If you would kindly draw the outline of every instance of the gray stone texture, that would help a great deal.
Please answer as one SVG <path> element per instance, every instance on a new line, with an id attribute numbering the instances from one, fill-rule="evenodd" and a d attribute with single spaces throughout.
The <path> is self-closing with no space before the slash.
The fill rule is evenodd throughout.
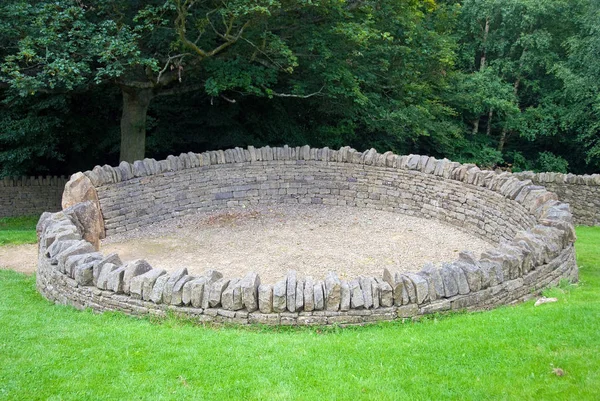
<path id="1" fill-rule="evenodd" d="M 231 287 L 231 306 L 219 308 L 230 283 L 216 271 L 195 279 L 185 274 L 178 276 L 141 272 L 127 276 L 127 269 L 116 256 L 84 258 L 78 255 L 94 255 L 89 243 L 80 241 L 86 233 L 82 223 L 70 213 L 43 214 L 36 228 L 41 242 L 37 281 L 38 289 L 49 299 L 83 308 L 90 307 L 96 310 L 120 310 L 132 314 L 163 314 L 169 309 L 196 317 L 202 322 L 260 323 L 289 325 L 330 324 L 360 324 L 380 320 L 411 317 L 421 314 L 460 309 L 475 310 L 520 301 L 564 278 L 577 281 L 577 270 L 572 243 L 575 239 L 572 214 L 562 199 L 538 184 L 542 182 L 588 187 L 600 184 L 598 176 L 583 177 L 554 175 L 524 176 L 525 181 L 516 180 L 515 175 L 481 170 L 477 167 L 419 155 L 397 156 L 390 153 L 380 154 L 373 149 L 361 153 L 347 146 L 339 150 L 281 147 L 207 152 L 200 154 L 187 153 L 158 162 L 148 159 L 131 165 L 123 163 L 117 168 L 103 166 L 84 173 L 98 195 L 107 234 L 123 232 L 179 214 L 200 210 L 215 210 L 236 204 L 283 203 L 318 203 L 379 209 L 439 220 L 462 228 L 499 245 L 478 258 L 468 253 L 460 253 L 458 260 L 438 266 L 427 265 L 418 273 L 393 274 L 385 269 L 382 278 L 361 277 L 346 283 L 329 274 L 324 281 L 301 280 L 294 271 L 274 286 L 261 286 L 259 281 L 245 278 L 240 281 L 248 284 Z M 237 309 L 240 305 L 251 306 L 246 310 Z"/>

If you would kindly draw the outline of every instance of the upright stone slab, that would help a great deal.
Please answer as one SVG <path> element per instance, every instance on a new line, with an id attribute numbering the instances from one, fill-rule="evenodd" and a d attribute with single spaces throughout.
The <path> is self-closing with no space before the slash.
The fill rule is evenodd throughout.
<path id="1" fill-rule="evenodd" d="M 314 311 L 314 281 L 312 277 L 308 276 L 305 280 L 303 299 L 304 297 L 304 311 L 309 312 Z"/>
<path id="2" fill-rule="evenodd" d="M 205 272 L 201 275 L 207 279 L 202 296 L 201 305 L 202 309 L 206 309 L 210 307 L 210 296 L 212 285 L 219 280 L 223 278 L 222 274 L 220 272 L 213 270 L 209 270 Z"/>
<path id="3" fill-rule="evenodd" d="M 108 263 L 104 264 L 98 278 L 96 286 L 97 288 L 105 290 L 109 288 L 107 286 L 108 284 L 108 279 L 111 272 L 119 268 L 119 267 L 111 263 Z"/>
<path id="4" fill-rule="evenodd" d="M 273 288 L 273 311 L 277 313 L 285 312 L 287 305 L 287 299 L 286 295 L 287 283 L 286 279 L 282 279 L 275 284 Z"/>
<path id="5" fill-rule="evenodd" d="M 323 310 L 325 306 L 324 297 L 324 285 L 323 281 L 317 281 L 315 285 L 313 286 L 314 290 L 314 310 Z"/>
<path id="6" fill-rule="evenodd" d="M 223 278 L 213 283 L 210 289 L 209 302 L 210 307 L 214 308 L 218 307 L 221 303 L 221 297 L 223 292 L 229 283 L 229 279 Z"/>
<path id="7" fill-rule="evenodd" d="M 152 269 L 149 263 L 144 260 L 140 259 L 131 262 L 125 265 L 123 280 L 123 291 L 126 295 L 130 293 L 130 288 L 131 280 L 135 277 L 146 273 Z"/>
<path id="8" fill-rule="evenodd" d="M 273 287 L 268 284 L 261 284 L 258 289 L 259 309 L 261 313 L 269 314 L 273 312 Z"/>
<path id="9" fill-rule="evenodd" d="M 304 280 L 300 278 L 297 280 L 296 291 L 296 311 L 302 311 L 304 306 Z"/>
<path id="10" fill-rule="evenodd" d="M 394 302 L 394 304 L 399 306 L 402 305 L 402 300 L 403 284 L 402 280 L 397 280 L 387 268 L 384 268 L 383 275 L 383 280 L 389 284 L 392 289 L 392 293 Z"/>
<path id="11" fill-rule="evenodd" d="M 250 272 L 242 279 L 241 283 L 241 287 L 242 303 L 246 308 L 248 312 L 252 312 L 258 309 L 258 288 L 260 284 L 260 278 L 258 274 L 254 272 Z"/>
<path id="12" fill-rule="evenodd" d="M 183 291 L 186 283 L 191 281 L 195 279 L 195 276 L 185 275 L 176 282 L 173 289 L 171 300 L 171 305 L 179 306 L 183 304 Z"/>
<path id="13" fill-rule="evenodd" d="M 166 284 L 170 277 L 167 273 L 157 278 L 150 294 L 149 300 L 157 304 L 163 303 L 163 295 Z"/>
<path id="14" fill-rule="evenodd" d="M 351 297 L 349 284 L 345 281 L 341 281 L 340 290 L 340 311 L 346 311 L 350 310 Z"/>
<path id="15" fill-rule="evenodd" d="M 296 294 L 297 276 L 297 272 L 293 270 L 288 271 L 287 278 L 287 285 L 286 289 L 287 293 L 287 299 L 286 299 L 288 311 L 292 312 L 296 312 Z"/>
<path id="16" fill-rule="evenodd" d="M 444 264 L 440 270 L 440 273 L 444 287 L 444 293 L 446 298 L 449 298 L 453 296 L 458 295 L 459 290 L 458 289 L 457 277 L 454 271 L 448 264 Z"/>
<path id="17" fill-rule="evenodd" d="M 130 284 L 130 295 L 136 299 L 140 299 L 149 300 L 150 295 L 154 284 L 157 278 L 166 273 L 164 269 L 151 269 L 151 270 L 138 276 L 132 277 Z M 145 298 L 144 296 L 145 292 L 147 294 Z"/>
<path id="18" fill-rule="evenodd" d="M 82 263 L 76 265 L 74 269 L 73 277 L 79 286 L 91 286 L 92 284 L 93 267 L 95 262 L 93 260 L 92 262 Z"/>
<path id="19" fill-rule="evenodd" d="M 173 294 L 173 290 L 177 282 L 182 278 L 188 274 L 188 270 L 184 267 L 185 268 L 180 268 L 172 272 L 169 277 L 165 285 L 162 299 L 164 304 L 171 304 Z"/>
<path id="20" fill-rule="evenodd" d="M 376 278 L 377 284 L 379 286 L 380 302 L 380 306 L 385 307 L 389 307 L 393 306 L 394 301 L 392 288 L 387 282 L 380 278 Z"/>
<path id="21" fill-rule="evenodd" d="M 405 289 L 409 299 L 409 303 L 417 303 L 417 295 L 416 290 L 414 284 L 406 274 L 402 274 L 401 277 L 404 285 L 404 289 Z M 403 304 L 405 303 L 403 299 Z"/>
<path id="22" fill-rule="evenodd" d="M 335 273 L 331 271 L 327 273 L 325 281 L 326 295 L 325 306 L 327 311 L 336 311 L 340 308 L 341 294 L 341 281 Z"/>
<path id="23" fill-rule="evenodd" d="M 236 278 L 230 280 L 229 284 L 223 292 L 221 299 L 222 307 L 227 310 L 234 310 L 234 290 L 237 286 L 238 290 L 240 287 L 240 279 Z"/>
<path id="24" fill-rule="evenodd" d="M 351 309 L 362 309 L 364 306 L 364 298 L 362 290 L 359 281 L 356 279 L 349 282 L 349 286 L 351 297 Z"/>
<path id="25" fill-rule="evenodd" d="M 201 277 L 189 283 L 190 289 L 190 304 L 195 308 L 199 308 L 203 307 L 203 301 L 205 297 L 205 292 L 207 292 L 209 286 L 207 277 Z M 207 302 L 208 305 L 208 299 Z"/>
<path id="26" fill-rule="evenodd" d="M 118 294 L 123 292 L 123 279 L 126 267 L 122 266 L 109 273 L 107 280 L 106 289 L 114 292 Z"/>
<path id="27" fill-rule="evenodd" d="M 379 287 L 375 278 L 371 278 L 371 288 L 373 308 L 375 309 L 379 308 L 380 304 L 380 296 Z"/>
<path id="28" fill-rule="evenodd" d="M 369 309 L 373 307 L 372 284 L 372 279 L 369 277 L 360 277 L 359 280 L 360 286 L 363 294 L 364 304 L 365 309 Z"/>
<path id="29" fill-rule="evenodd" d="M 416 303 L 420 305 L 429 299 L 429 289 L 426 280 L 421 276 L 417 274 L 413 273 L 409 273 L 406 275 L 414 285 L 416 298 Z"/>
<path id="30" fill-rule="evenodd" d="M 94 264 L 93 271 L 93 285 L 97 287 L 98 279 L 105 265 L 110 263 L 117 266 L 121 266 L 123 264 L 119 257 L 116 253 L 111 253 L 96 263 Z"/>

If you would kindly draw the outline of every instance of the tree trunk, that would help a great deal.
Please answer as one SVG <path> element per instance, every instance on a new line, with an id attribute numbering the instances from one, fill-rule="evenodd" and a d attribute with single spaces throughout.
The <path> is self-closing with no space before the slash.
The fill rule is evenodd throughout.
<path id="1" fill-rule="evenodd" d="M 490 109 L 488 114 L 488 118 L 486 131 L 486 135 L 489 136 L 491 135 L 491 126 L 493 115 L 493 111 L 494 110 Z"/>
<path id="2" fill-rule="evenodd" d="M 472 135 L 476 135 L 478 133 L 479 127 L 480 119 L 478 116 L 477 119 L 472 121 L 473 126 L 472 131 Z"/>
<path id="3" fill-rule="evenodd" d="M 120 161 L 126 161 L 132 163 L 137 160 L 142 160 L 145 156 L 146 119 L 148 107 L 153 96 L 153 92 L 151 88 L 143 89 L 127 87 L 122 87 L 123 101 L 123 109 L 121 121 L 121 132 Z"/>
<path id="4" fill-rule="evenodd" d="M 505 128 L 503 128 L 501 132 L 501 134 L 498 145 L 498 151 L 502 152 L 506 143 L 507 133 L 507 129 Z"/>
<path id="5" fill-rule="evenodd" d="M 489 17 L 486 17 L 482 47 L 483 48 L 482 55 L 480 61 L 480 71 L 484 70 L 486 66 L 487 50 L 486 51 L 487 40 L 489 32 Z"/>

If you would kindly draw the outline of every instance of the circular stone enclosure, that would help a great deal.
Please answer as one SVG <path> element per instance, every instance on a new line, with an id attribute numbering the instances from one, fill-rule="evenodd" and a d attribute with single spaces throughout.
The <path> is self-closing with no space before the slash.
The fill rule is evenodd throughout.
<path id="1" fill-rule="evenodd" d="M 568 205 L 560 202 L 554 193 L 505 172 L 481 171 L 477 166 L 417 155 L 397 156 L 390 152 L 379 154 L 373 149 L 360 153 L 346 146 L 338 150 L 286 146 L 189 153 L 159 161 L 147 159 L 113 167 L 105 166 L 73 175 L 65 188 L 62 212 L 43 214 L 38 225 L 39 249 L 37 284 L 42 295 L 57 302 L 97 310 L 121 310 L 132 315 L 163 314 L 171 310 L 201 321 L 300 325 L 353 324 L 402 318 L 456 309 L 483 309 L 528 299 L 541 289 L 558 283 L 563 278 L 576 280 L 578 272 L 574 254 L 575 231 Z M 118 255 L 99 253 L 100 238 L 124 235 L 133 230 L 183 216 L 267 207 L 282 207 L 289 204 L 295 208 L 341 207 L 377 210 L 399 216 L 410 216 L 451 225 L 492 245 L 479 255 L 466 250 L 446 262 L 396 271 L 389 265 L 378 275 L 349 276 L 332 270 L 320 277 L 307 276 L 291 270 L 274 282 L 256 273 L 256 268 L 250 265 L 244 275 L 237 277 L 210 269 L 197 273 L 184 268 L 166 270 L 139 259 L 124 264 Z"/>

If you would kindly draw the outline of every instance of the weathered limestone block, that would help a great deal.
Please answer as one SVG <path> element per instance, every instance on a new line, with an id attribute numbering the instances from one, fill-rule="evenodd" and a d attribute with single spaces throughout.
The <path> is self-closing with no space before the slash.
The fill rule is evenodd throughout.
<path id="1" fill-rule="evenodd" d="M 505 281 L 503 273 L 501 264 L 493 260 L 485 259 L 481 259 L 478 265 L 482 271 L 482 286 L 486 287 L 492 287 L 497 286 Z M 486 285 L 486 277 L 488 280 L 488 284 Z"/>
<path id="2" fill-rule="evenodd" d="M 208 309 L 210 306 L 210 298 L 212 286 L 214 283 L 223 278 L 221 273 L 217 271 L 213 270 L 208 270 L 201 275 L 207 279 L 202 296 L 201 305 L 202 309 Z"/>
<path id="3" fill-rule="evenodd" d="M 125 271 L 126 267 L 122 266 L 109 273 L 107 280 L 106 289 L 114 292 L 118 294 L 123 292 L 123 278 Z"/>
<path id="4" fill-rule="evenodd" d="M 201 277 L 185 284 L 190 286 L 190 303 L 194 308 L 198 308 L 202 307 L 202 303 L 204 298 L 204 294 L 208 291 L 208 283 L 207 285 L 208 279 L 205 277 Z"/>
<path id="5" fill-rule="evenodd" d="M 349 286 L 351 297 L 351 309 L 360 309 L 365 306 L 363 293 L 359 281 L 356 279 L 349 282 Z"/>
<path id="6" fill-rule="evenodd" d="M 119 266 L 117 266 L 111 263 L 107 263 L 103 265 L 102 269 L 99 274 L 96 286 L 97 288 L 105 290 L 108 289 L 108 279 L 110 275 L 111 272 L 119 268 Z"/>
<path id="7" fill-rule="evenodd" d="M 305 278 L 304 295 L 303 293 L 304 303 L 304 311 L 310 312 L 314 310 L 314 281 L 312 277 L 309 276 Z"/>
<path id="8" fill-rule="evenodd" d="M 448 265 L 450 269 L 454 270 L 455 274 L 454 276 L 456 279 L 458 287 L 459 294 L 461 295 L 465 295 L 469 293 L 470 289 L 468 283 L 467 278 L 463 270 L 459 267 L 452 263 Z"/>
<path id="9" fill-rule="evenodd" d="M 439 269 L 432 264 L 427 262 L 418 274 L 422 275 L 428 281 L 429 291 L 429 298 L 431 302 L 437 299 L 443 298 L 445 295 L 443 281 Z"/>
<path id="10" fill-rule="evenodd" d="M 326 276 L 325 283 L 325 289 L 326 295 L 325 306 L 326 310 L 331 311 L 336 311 L 340 308 L 341 294 L 341 282 L 337 275 L 333 272 L 328 272 Z"/>
<path id="11" fill-rule="evenodd" d="M 296 294 L 297 276 L 297 272 L 293 270 L 287 272 L 287 297 L 286 302 L 288 311 L 292 312 L 296 312 Z"/>
<path id="12" fill-rule="evenodd" d="M 71 224 L 57 224 L 49 228 L 45 231 L 41 233 L 40 244 L 47 249 L 57 241 L 61 242 L 69 240 L 81 240 L 82 236 L 77 227 Z"/>
<path id="13" fill-rule="evenodd" d="M 429 299 L 429 290 L 427 282 L 423 277 L 417 274 L 413 273 L 407 273 L 406 276 L 412 283 L 414 285 L 416 298 L 416 303 L 420 305 Z"/>
<path id="14" fill-rule="evenodd" d="M 258 289 L 259 309 L 261 313 L 273 313 L 273 286 L 268 284 L 261 284 Z"/>
<path id="15" fill-rule="evenodd" d="M 378 284 L 376 280 L 376 278 L 371 278 L 371 287 L 372 301 L 372 305 L 373 309 L 375 309 L 379 308 L 380 304 L 380 293 Z"/>
<path id="16" fill-rule="evenodd" d="M 324 291 L 324 282 L 322 281 L 317 281 L 313 287 L 314 289 L 314 310 L 323 310 L 325 306 Z"/>
<path id="17" fill-rule="evenodd" d="M 403 282 L 404 286 L 404 290 L 405 290 L 408 297 L 408 302 L 406 302 L 404 294 L 403 295 L 403 304 L 413 303 L 417 303 L 417 295 L 414 283 L 411 281 L 409 277 L 405 274 L 401 274 L 401 278 Z"/>
<path id="18" fill-rule="evenodd" d="M 105 237 L 104 223 L 98 202 L 86 201 L 71 206 L 63 211 L 66 215 L 70 217 L 80 229 L 84 239 L 92 244 L 96 250 L 99 250 L 100 243 L 100 239 Z"/>
<path id="19" fill-rule="evenodd" d="M 440 274 L 444 287 L 444 297 L 448 298 L 459 294 L 458 284 L 457 279 L 458 281 L 457 274 L 453 269 L 451 269 L 449 264 L 443 264 L 440 270 Z"/>
<path id="20" fill-rule="evenodd" d="M 51 246 L 46 249 L 45 256 L 51 259 L 51 263 L 55 265 L 59 262 L 55 259 L 59 253 L 65 250 L 74 245 L 79 244 L 82 240 L 65 240 L 63 241 L 58 241 L 54 242 Z"/>
<path id="21" fill-rule="evenodd" d="M 305 284 L 303 279 L 299 278 L 297 281 L 296 290 L 296 311 L 302 311 L 304 306 L 304 284 Z"/>
<path id="22" fill-rule="evenodd" d="M 183 291 L 186 283 L 191 281 L 195 279 L 196 277 L 188 275 L 185 275 L 177 281 L 173 287 L 172 295 L 170 304 L 178 306 L 183 304 Z"/>
<path id="23" fill-rule="evenodd" d="M 62 273 L 66 273 L 65 267 L 66 260 L 71 256 L 77 255 L 90 254 L 95 253 L 95 248 L 91 244 L 86 241 L 79 241 L 68 248 L 61 251 L 55 256 L 58 263 L 58 270 Z"/>
<path id="24" fill-rule="evenodd" d="M 364 305 L 365 309 L 369 309 L 373 307 L 372 281 L 372 278 L 368 277 L 360 277 L 359 280 L 360 286 L 363 293 Z"/>
<path id="25" fill-rule="evenodd" d="M 401 280 L 398 281 L 387 268 L 384 268 L 383 275 L 383 280 L 391 286 L 393 295 L 394 303 L 396 305 L 402 305 L 402 301 L 403 283 Z"/>
<path id="26" fill-rule="evenodd" d="M 389 307 L 393 306 L 394 301 L 393 296 L 393 291 L 391 286 L 384 280 L 380 278 L 376 278 L 377 284 L 379 288 L 380 300 L 380 307 Z"/>
<path id="27" fill-rule="evenodd" d="M 163 295 L 165 286 L 170 277 L 168 274 L 159 276 L 157 279 L 156 278 L 149 300 L 155 303 L 158 304 L 163 302 Z"/>
<path id="28" fill-rule="evenodd" d="M 482 289 L 482 275 L 481 270 L 478 266 L 459 260 L 453 264 L 457 266 L 462 270 L 465 275 L 470 291 L 474 292 L 478 291 Z"/>
<path id="29" fill-rule="evenodd" d="M 84 254 L 72 255 L 67 258 L 64 265 L 65 267 L 65 273 L 70 277 L 74 277 L 75 272 L 75 268 L 79 265 L 84 264 L 91 262 L 95 262 L 100 260 L 104 257 L 101 253 L 96 252 L 94 253 Z M 90 275 L 90 284 L 93 277 Z M 90 270 L 90 274 L 93 273 Z"/>
<path id="30" fill-rule="evenodd" d="M 100 205 L 96 189 L 89 178 L 82 173 L 79 172 L 72 175 L 70 179 L 65 186 L 62 199 L 62 209 L 68 209 L 77 204 L 82 202 L 91 201 L 95 210 L 85 207 L 75 213 L 80 219 L 81 224 L 89 230 L 89 234 L 92 238 L 97 234 L 99 239 L 104 238 L 104 222 L 100 210 Z"/>
<path id="31" fill-rule="evenodd" d="M 107 255 L 102 259 L 94 264 L 93 271 L 93 285 L 97 287 L 97 282 L 100 275 L 103 269 L 106 264 L 110 263 L 117 266 L 121 266 L 123 264 L 119 257 L 116 253 L 112 253 Z"/>
<path id="32" fill-rule="evenodd" d="M 341 281 L 340 290 L 340 311 L 347 311 L 350 309 L 351 297 L 350 288 L 348 282 L 344 281 Z"/>
<path id="33" fill-rule="evenodd" d="M 162 302 L 165 304 L 170 304 L 171 302 L 175 285 L 179 280 L 188 274 L 187 268 L 180 268 L 170 273 L 169 278 L 165 284 L 162 297 Z"/>
<path id="34" fill-rule="evenodd" d="M 130 284 L 130 293 L 132 297 L 136 299 L 140 299 L 149 300 L 152 290 L 157 278 L 167 273 L 164 269 L 152 269 L 140 275 L 139 275 L 132 278 Z"/>
<path id="35" fill-rule="evenodd" d="M 73 277 L 79 286 L 90 286 L 94 284 L 92 284 L 93 278 L 93 268 L 95 261 L 91 261 L 86 263 L 80 263 L 75 266 L 73 270 Z"/>
<path id="36" fill-rule="evenodd" d="M 250 272 L 242 279 L 241 284 L 241 288 L 242 302 L 248 312 L 252 312 L 258 309 L 258 288 L 260 284 L 260 278 L 258 274 L 254 272 Z"/>
<path id="37" fill-rule="evenodd" d="M 234 308 L 234 290 L 236 287 L 240 290 L 240 279 L 234 278 L 230 280 L 228 287 L 223 291 L 221 299 L 222 307 L 227 310 L 238 310 Z M 241 309 L 241 307 L 237 309 Z"/>
<path id="38" fill-rule="evenodd" d="M 280 313 L 286 311 L 287 301 L 286 293 L 287 285 L 287 279 L 282 279 L 275 284 L 273 288 L 273 308 L 274 312 Z"/>
<path id="39" fill-rule="evenodd" d="M 126 295 L 130 293 L 130 288 L 131 280 L 135 277 L 146 273 L 153 269 L 147 261 L 141 259 L 139 260 L 135 260 L 125 265 L 125 270 L 123 278 L 123 291 Z"/>
<path id="40" fill-rule="evenodd" d="M 209 302 L 210 307 L 214 308 L 218 307 L 221 303 L 221 297 L 223 292 L 229 283 L 229 279 L 221 278 L 212 284 L 210 289 Z"/>

